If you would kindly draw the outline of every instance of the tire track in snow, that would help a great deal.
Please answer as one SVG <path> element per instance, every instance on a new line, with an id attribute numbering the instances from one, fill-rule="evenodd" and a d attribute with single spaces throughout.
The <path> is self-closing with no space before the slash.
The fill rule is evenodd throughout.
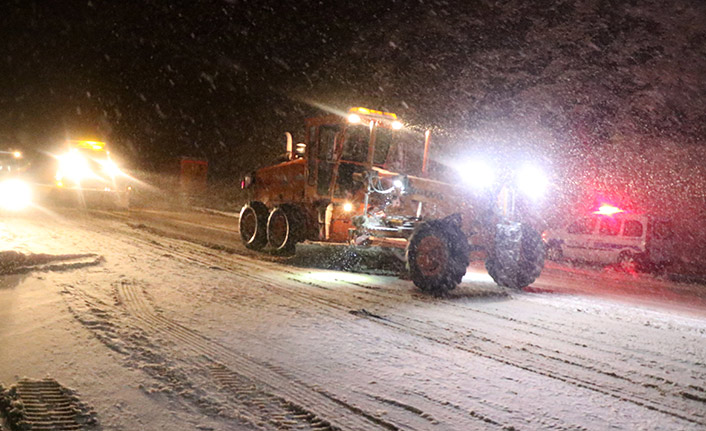
<path id="1" fill-rule="evenodd" d="M 237 262 L 230 260 L 222 260 L 218 263 L 224 269 L 249 279 L 258 281 L 266 285 L 269 290 L 278 292 L 280 297 L 292 299 L 299 303 L 311 304 L 318 310 L 336 309 L 334 317 L 339 318 L 350 315 L 351 306 L 328 299 L 310 295 L 306 292 L 300 292 L 302 284 L 318 289 L 329 290 L 325 287 L 313 282 L 303 282 L 292 277 L 296 272 L 281 269 L 278 265 L 271 263 L 264 264 L 276 273 L 284 273 L 284 277 L 273 277 L 267 275 L 268 271 L 262 271 L 262 264 L 257 261 L 241 260 Z M 493 419 L 495 415 L 492 411 L 483 413 L 478 411 L 470 413 L 445 401 L 435 400 L 434 404 L 448 411 L 444 416 L 452 418 L 449 422 L 463 429 L 474 429 L 479 426 L 479 422 L 503 429 L 512 429 L 512 425 L 504 424 L 498 419 Z M 206 267 L 210 266 L 208 261 L 204 261 L 202 256 L 197 253 L 187 253 L 182 250 L 175 255 L 181 255 L 186 260 Z M 576 428 L 571 426 L 565 427 L 558 418 L 553 428 L 559 430 Z M 481 404 L 485 404 L 493 410 L 504 409 L 498 406 L 493 407 L 481 400 Z M 429 421 L 429 415 L 423 413 L 418 416 Z M 289 287 L 280 287 L 283 283 Z M 209 253 L 208 258 L 214 258 Z M 427 429 L 423 425 L 421 429 Z"/>
<path id="2" fill-rule="evenodd" d="M 520 321 L 514 317 L 497 314 L 492 314 L 493 317 L 511 322 L 517 322 L 525 326 L 540 328 L 547 331 L 552 331 L 556 334 L 562 334 L 562 330 L 553 330 L 545 326 L 540 326 L 535 323 L 526 320 Z M 649 365 L 656 356 L 667 360 L 671 362 L 675 361 L 680 362 L 680 358 L 669 357 L 665 355 L 658 349 L 653 349 L 649 351 L 650 358 L 642 362 Z M 592 342 L 591 349 L 598 351 L 604 351 L 610 354 L 621 354 L 623 349 L 613 350 L 602 349 L 602 343 L 592 339 L 587 340 Z M 380 297 L 395 300 L 399 300 L 399 292 L 392 292 L 384 286 L 375 286 L 376 289 L 380 289 L 382 293 L 394 294 Z M 583 347 L 583 342 L 574 341 L 579 334 L 572 334 L 572 338 L 565 338 L 553 337 L 562 342 L 572 344 L 578 347 Z M 227 235 L 233 235 L 234 229 L 225 229 L 220 226 L 207 225 L 201 227 L 222 231 Z M 648 376 L 655 380 L 665 384 L 673 385 L 675 383 L 658 376 Z M 452 307 L 462 307 L 468 310 L 468 308 L 448 300 L 438 300 Z M 492 315 L 486 311 L 470 308 L 471 312 Z M 692 368 L 702 364 L 695 364 L 684 361 L 681 361 L 686 366 Z M 211 247 L 211 245 L 198 241 L 191 242 L 204 247 Z M 172 220 L 177 223 L 191 223 L 180 218 Z M 534 334 L 530 332 L 525 332 L 535 336 L 546 338 L 548 334 Z M 424 301 L 429 301 L 429 299 L 419 295 L 413 295 Z M 183 241 L 190 241 L 186 235 L 178 237 Z M 511 330 L 520 332 L 519 328 L 513 327 L 507 327 Z M 120 214 L 123 220 L 130 220 L 128 216 Z M 161 235 L 158 229 L 150 231 L 157 235 Z M 367 287 L 356 283 L 347 283 L 362 287 Z M 374 295 L 374 292 L 364 292 L 369 296 Z M 174 238 L 167 233 L 164 232 L 167 237 Z M 595 278 L 596 274 L 588 274 Z M 220 250 L 223 247 L 215 247 Z M 526 329 L 522 327 L 522 332 Z M 634 361 L 634 357 L 629 358 Z M 234 252 L 231 249 L 229 253 Z M 281 265 L 279 270 L 282 271 Z M 599 279 L 603 282 L 606 280 Z"/>
<path id="3" fill-rule="evenodd" d="M 599 376 L 608 377 L 612 382 L 616 379 L 631 383 L 637 390 L 632 393 L 641 392 L 640 400 L 652 400 L 662 398 L 667 394 L 671 394 L 672 398 L 678 402 L 682 402 L 682 406 L 672 406 L 677 411 L 681 411 L 682 407 L 689 406 L 698 411 L 701 407 L 686 400 L 700 401 L 701 397 L 697 393 L 705 391 L 700 386 L 681 384 L 669 379 L 649 373 L 649 367 L 645 365 L 648 370 L 635 378 L 626 374 L 635 372 L 633 368 L 623 369 L 616 368 L 624 363 L 635 362 L 635 350 L 628 355 L 618 348 L 612 349 L 601 349 L 598 341 L 591 339 L 592 346 L 572 340 L 564 332 L 534 324 L 532 322 L 485 311 L 455 303 L 449 300 L 432 300 L 421 295 L 416 295 L 420 301 L 439 303 L 456 308 L 465 313 L 457 315 L 458 319 L 445 327 L 439 322 L 416 319 L 405 316 L 398 316 L 424 326 L 438 327 L 440 334 L 453 333 L 452 339 L 473 339 L 479 344 L 492 343 L 503 351 L 509 346 L 502 346 L 492 338 L 492 334 L 473 325 L 471 333 L 462 331 L 452 324 L 468 321 L 468 312 L 474 312 L 473 322 L 478 322 L 478 313 L 494 319 L 487 322 L 487 326 L 494 328 L 498 325 L 497 320 L 511 322 L 513 326 L 504 325 L 504 329 L 519 333 L 518 341 L 523 347 L 511 346 L 524 352 L 531 348 L 531 352 L 547 360 L 589 371 Z M 674 364 L 665 370 L 666 374 L 679 374 L 700 369 L 700 364 L 664 355 L 653 356 L 649 351 L 648 356 L 640 357 L 642 364 L 656 363 L 655 359 L 665 358 L 670 362 L 676 362 L 676 370 Z M 380 286 L 373 290 L 358 291 L 355 293 L 384 299 L 386 303 L 390 301 L 399 301 L 399 294 L 395 295 L 389 290 Z M 596 350 L 615 356 L 610 362 L 599 362 L 594 358 L 572 353 L 578 346 L 591 352 Z M 540 340 L 550 339 L 574 347 L 567 351 L 552 347 L 548 347 L 524 340 L 528 334 Z M 550 336 L 526 330 L 527 326 L 550 332 Z M 367 305 L 372 311 L 379 301 L 369 301 Z M 341 284 L 352 284 L 343 280 L 335 280 Z M 699 425 L 704 417 L 697 414 Z M 364 317 L 370 317 L 372 313 L 364 313 Z M 695 381 L 699 381 L 699 376 L 694 376 Z M 359 300 L 365 299 L 359 296 Z"/>
<path id="4" fill-rule="evenodd" d="M 209 373 L 235 404 L 234 408 L 245 407 L 248 411 L 239 411 L 237 416 L 260 428 L 323 431 L 350 430 L 371 430 L 375 429 L 398 430 L 398 427 L 336 397 L 322 389 L 310 387 L 300 382 L 274 375 L 273 367 L 257 363 L 209 340 L 181 325 L 154 313 L 144 296 L 139 293 L 134 285 L 124 283 L 119 287 L 117 300 L 138 322 L 141 329 L 141 338 L 157 333 L 168 338 L 197 355 L 196 365 Z M 120 320 L 116 315 L 121 309 L 113 309 L 104 302 L 73 286 L 67 286 L 63 291 L 82 303 L 83 311 L 74 306 L 71 311 L 81 323 L 96 333 L 99 339 L 118 352 L 128 354 L 131 348 L 124 345 L 130 341 L 122 340 L 109 319 Z M 304 407 L 293 399 L 304 401 L 305 405 L 313 405 L 318 413 Z M 338 425 L 324 418 L 320 411 L 338 421 Z M 228 366 L 212 358 L 221 356 Z M 173 380 L 175 376 L 169 376 L 167 380 Z M 89 313 L 94 317 L 85 317 Z M 108 320 L 102 322 L 105 316 Z"/>
<path id="5" fill-rule="evenodd" d="M 182 258 L 189 263 L 204 268 L 214 268 L 212 259 L 220 257 L 213 253 L 200 250 L 198 252 L 184 251 L 185 244 L 184 240 L 160 237 L 160 242 L 156 242 L 148 236 L 144 237 L 140 231 L 138 237 L 133 236 L 139 232 L 133 232 L 131 236 L 132 241 L 128 242 L 123 238 L 118 238 L 133 245 L 135 238 L 147 247 L 144 251 L 155 248 L 167 251 L 170 255 Z M 271 287 L 272 279 L 255 275 L 261 272 L 262 262 L 245 258 L 246 264 L 240 266 L 230 258 L 223 263 L 231 264 L 240 267 L 229 269 L 229 272 L 237 274 L 250 279 L 257 280 Z M 464 411 L 460 412 L 445 404 L 438 403 L 450 412 L 443 417 L 450 419 L 447 423 L 453 423 L 467 429 L 478 429 L 479 422 L 487 424 L 493 422 L 470 415 Z M 416 421 L 407 414 L 403 420 L 405 429 L 427 429 L 430 422 L 437 421 L 427 413 L 417 414 L 421 421 Z M 317 387 L 316 390 L 336 403 L 344 406 L 368 417 L 372 420 L 378 421 L 377 417 L 371 415 L 360 408 L 349 404 L 341 400 L 336 396 Z M 315 306 L 319 310 L 328 310 L 331 306 L 331 302 L 321 301 Z M 277 272 L 282 272 L 282 267 L 276 263 L 264 262 L 268 267 Z M 337 317 L 348 314 L 351 309 L 347 306 L 341 306 Z M 285 280 L 291 285 L 300 286 L 300 282 L 294 282 L 290 280 Z M 397 425 L 390 423 L 383 428 L 394 429 Z M 416 408 L 408 409 L 403 409 L 406 413 L 412 412 Z M 295 271 L 284 271 L 290 275 L 298 273 Z M 364 393 L 367 398 L 375 398 L 371 394 Z M 280 367 L 269 367 L 277 371 Z M 316 301 L 317 297 L 312 297 L 312 301 Z M 188 242 L 189 246 L 193 247 L 193 243 Z"/>
<path id="6" fill-rule="evenodd" d="M 605 348 L 605 340 L 597 340 L 586 335 L 584 331 L 569 334 L 565 332 L 566 325 L 550 322 L 543 324 L 536 323 L 541 319 L 529 320 L 497 313 L 490 312 L 484 309 L 459 303 L 449 299 L 431 298 L 422 294 L 412 294 L 413 298 L 421 302 L 431 304 L 439 304 L 459 310 L 458 316 L 465 319 L 468 312 L 473 313 L 475 321 L 484 316 L 491 319 L 487 321 L 489 326 L 495 328 L 500 327 L 504 330 L 515 332 L 523 338 L 529 335 L 545 340 L 549 339 L 578 348 L 586 348 L 611 355 L 619 356 L 618 361 L 626 360 L 624 348 L 611 345 Z M 638 350 L 630 350 L 630 353 L 639 354 L 646 357 L 639 358 L 643 364 L 650 364 L 656 359 L 681 365 L 690 370 L 699 369 L 703 364 L 677 357 L 665 355 L 658 347 L 647 351 L 648 346 L 643 346 Z M 386 303 L 400 300 L 399 289 L 391 289 L 376 285 L 372 291 L 368 289 L 355 292 L 370 297 L 375 297 Z M 359 286 L 365 288 L 366 286 L 344 280 L 331 280 L 340 284 Z M 677 385 L 658 376 L 647 376 L 671 385 Z M 479 294 L 471 292 L 472 296 L 481 297 L 490 295 Z M 568 356 L 576 356 L 570 352 L 561 352 Z M 629 359 L 635 362 L 635 356 L 631 355 Z M 535 332 L 527 327 L 540 331 L 545 333 Z M 585 358 L 577 356 L 581 361 Z M 370 301 L 374 304 L 380 301 Z M 592 357 L 589 361 L 595 361 Z"/>
<path id="7" fill-rule="evenodd" d="M 468 335 L 455 331 L 453 336 L 439 337 L 439 333 L 448 332 L 450 328 L 400 315 L 391 316 L 387 314 L 384 320 L 366 316 L 369 320 L 419 336 L 428 340 L 449 346 L 466 352 L 551 378 L 627 402 L 699 425 L 706 425 L 706 419 L 702 414 L 698 414 L 699 406 L 694 406 L 693 399 L 683 395 L 679 388 L 668 390 L 673 395 L 665 402 L 661 402 L 665 395 L 660 385 L 645 385 L 639 381 L 625 377 L 611 371 L 605 371 L 590 364 L 582 363 L 560 356 L 537 345 L 529 346 L 537 350 L 542 349 L 546 352 L 532 351 L 512 346 L 514 357 L 507 354 L 508 349 L 487 336 L 470 336 L 482 344 L 482 347 L 470 346 L 455 339 L 459 337 L 463 338 Z M 267 267 L 284 274 L 290 282 L 315 287 L 318 296 L 313 296 L 299 291 L 296 286 L 282 287 L 282 277 L 268 277 L 268 271 L 263 271 L 259 262 L 251 267 L 242 260 L 235 267 L 227 261 L 222 261 L 221 266 L 228 270 L 232 270 L 245 277 L 267 283 L 271 290 L 277 290 L 280 294 L 317 307 L 323 305 L 341 312 L 351 311 L 351 304 L 343 303 L 340 297 L 330 298 L 331 289 L 313 282 L 299 280 L 290 275 L 297 273 L 290 271 L 284 271 L 275 264 L 267 263 Z M 356 294 L 378 295 L 379 290 L 356 290 Z M 590 373 L 580 376 L 567 372 L 566 366 L 576 369 L 581 373 Z M 594 381 L 593 374 L 609 379 L 601 382 Z M 560 364 L 558 367 L 547 366 L 547 359 Z M 379 304 L 377 300 L 367 301 L 371 305 Z M 428 331 L 429 327 L 440 329 L 440 331 Z M 254 270 L 260 267 L 259 276 Z M 191 255 L 190 259 L 199 259 Z M 690 417 L 686 412 L 693 412 Z M 364 299 L 359 296 L 355 300 Z"/>
<path id="8" fill-rule="evenodd" d="M 660 386 L 648 384 L 593 366 L 589 357 L 582 363 L 559 356 L 562 352 L 552 351 L 535 344 L 529 345 L 534 351 L 522 347 L 502 345 L 487 336 L 464 333 L 451 326 L 441 326 L 436 322 L 411 318 L 400 314 L 381 313 L 385 316 L 377 316 L 372 313 L 359 313 L 360 316 L 383 325 L 412 333 L 428 340 L 449 346 L 466 352 L 571 384 L 625 401 L 699 425 L 706 425 L 706 418 L 703 414 L 703 407 L 692 398 L 685 394 L 685 387 L 680 387 L 673 382 L 666 382 L 667 386 L 677 385 L 665 390 Z M 590 374 L 581 376 L 567 373 L 566 366 Z M 336 299 L 328 299 L 334 308 L 346 308 Z M 287 291 L 289 296 L 298 296 L 305 301 L 309 298 L 297 292 Z M 600 382 L 593 381 L 591 373 L 610 380 Z M 469 346 L 466 342 L 457 341 L 472 338 L 477 344 Z M 553 368 L 547 360 L 560 365 Z M 652 376 L 654 382 L 661 383 L 658 377 Z M 663 400 L 666 394 L 672 394 L 669 399 Z M 319 298 L 318 303 L 327 302 Z M 508 350 L 516 355 L 512 356 L 508 354 Z M 430 332 L 430 328 L 440 329 Z M 691 411 L 691 416 L 686 415 Z"/>
<path id="9" fill-rule="evenodd" d="M 596 374 L 596 370 L 574 361 L 563 358 L 531 351 L 514 351 L 513 353 L 525 356 L 529 355 L 529 359 L 509 356 L 499 345 L 488 349 L 490 353 L 486 351 L 486 345 L 481 349 L 451 340 L 440 339 L 437 333 L 429 330 L 429 322 L 415 321 L 405 316 L 391 316 L 396 320 L 396 328 L 428 339 L 437 342 L 509 365 L 515 366 L 524 370 L 560 380 L 583 388 L 588 389 L 625 401 L 697 424 L 704 425 L 703 417 L 690 418 L 679 413 L 684 410 L 678 406 L 672 406 L 674 397 L 669 398 L 672 402 L 667 404 L 656 402 L 661 396 L 649 396 L 645 398 L 638 393 L 643 391 L 627 387 L 619 381 L 616 387 L 593 381 L 590 376 L 578 377 L 571 373 L 563 375 L 550 367 L 542 364 L 548 359 L 562 362 L 566 365 Z M 231 259 L 219 258 L 221 262 L 226 269 L 239 275 L 265 283 L 271 286 L 277 283 L 281 283 L 283 277 L 279 276 L 273 279 L 261 276 L 254 276 L 251 270 L 256 268 L 262 270 L 263 265 L 281 274 L 292 274 L 296 272 L 283 270 L 279 265 L 267 262 L 258 262 L 251 265 L 238 265 L 235 269 Z M 298 286 L 290 286 L 286 288 L 278 288 L 279 293 L 300 302 L 304 302 L 317 307 L 323 306 L 335 309 L 337 313 L 349 311 L 352 304 L 343 302 L 339 298 L 333 299 L 296 294 L 292 291 Z M 199 262 L 206 266 L 212 267 L 213 254 L 208 255 L 205 262 L 197 249 L 192 253 L 182 253 L 184 258 L 194 263 Z M 290 280 L 299 285 L 303 284 L 322 289 L 316 289 L 317 296 L 327 296 L 326 287 L 298 280 Z M 607 377 L 620 380 L 620 376 L 616 374 L 604 373 Z M 370 288 L 363 292 L 363 294 L 370 296 Z M 368 300 L 368 303 L 375 304 L 380 300 Z M 655 395 L 659 395 L 659 387 L 655 387 Z M 492 317 L 512 321 L 507 318 L 499 316 Z M 380 324 L 380 319 L 368 318 Z M 637 384 L 628 380 L 628 386 Z M 683 395 L 682 399 L 689 399 L 688 395 Z M 518 322 L 518 324 L 527 325 L 527 322 Z M 529 346 L 535 349 L 542 346 Z M 481 343 L 488 341 L 480 338 Z M 356 300 L 362 299 L 358 296 Z M 388 324 L 393 322 L 382 322 Z M 496 349 L 501 351 L 492 351 Z"/>
<path id="10" fill-rule="evenodd" d="M 666 375 L 673 374 L 693 373 L 702 367 L 699 363 L 691 362 L 681 358 L 662 354 L 654 355 L 650 352 L 630 350 L 628 355 L 617 347 L 612 349 L 601 348 L 602 342 L 578 334 L 578 341 L 570 338 L 568 334 L 550 327 L 545 327 L 529 321 L 480 310 L 475 307 L 464 306 L 447 300 L 438 301 L 460 311 L 457 313 L 447 312 L 446 316 L 458 318 L 453 323 L 464 323 L 467 319 L 468 311 L 474 314 L 473 324 L 483 321 L 483 324 L 494 329 L 500 327 L 504 332 L 508 330 L 518 334 L 517 341 L 546 359 L 584 368 L 608 377 L 626 380 L 637 386 L 642 386 L 662 392 L 668 392 L 688 399 L 690 393 L 686 392 L 687 388 L 699 391 L 704 391 L 697 386 L 677 383 L 665 377 L 654 375 L 650 366 L 654 364 L 663 367 Z M 436 322 L 431 323 L 424 321 L 423 323 L 435 325 L 445 332 L 452 331 L 460 338 L 472 338 L 480 342 L 488 342 L 498 344 L 491 338 L 492 334 L 474 325 L 471 332 L 464 332 L 453 325 L 443 326 Z M 630 378 L 626 374 L 635 372 L 634 368 L 618 369 L 623 363 L 633 363 L 637 361 L 643 369 L 637 378 Z M 592 352 L 598 351 L 613 357 L 601 360 L 576 353 L 577 349 Z M 552 340 L 564 345 L 568 345 L 570 349 L 563 349 L 536 344 L 536 343 Z M 543 334 L 526 328 L 528 327 L 547 332 L 550 334 Z M 700 381 L 700 374 L 693 377 L 694 381 Z M 499 325 L 498 320 L 511 323 Z M 671 363 L 671 367 L 667 368 L 664 362 Z M 370 295 L 379 295 L 379 290 Z M 421 297 L 422 302 L 430 299 Z M 642 355 L 636 358 L 636 354 Z M 537 341 L 533 342 L 532 337 Z"/>
<path id="11" fill-rule="evenodd" d="M 1 401 L 14 404 L 8 405 L 14 413 L 8 420 L 13 429 L 44 431 L 83 431 L 100 429 L 94 411 L 81 402 L 74 392 L 59 384 L 56 380 L 48 378 L 37 380 L 23 378 L 8 393 L 8 398 Z"/>
<path id="12" fill-rule="evenodd" d="M 242 393 L 245 387 L 254 384 L 259 387 L 254 393 L 259 396 L 260 406 L 279 422 L 290 425 L 293 420 L 300 427 L 308 423 L 312 429 L 331 429 L 371 430 L 375 428 L 393 430 L 399 429 L 396 425 L 374 416 L 320 389 L 315 389 L 276 374 L 271 368 L 243 355 L 238 354 L 182 325 L 168 319 L 154 312 L 139 288 L 131 284 L 120 284 L 119 293 L 130 313 L 142 322 L 148 330 L 173 338 L 182 347 L 186 347 L 196 354 L 210 359 L 208 367 L 222 384 Z M 273 414 L 271 410 L 287 410 L 286 413 Z M 301 405 L 310 406 L 306 408 Z"/>

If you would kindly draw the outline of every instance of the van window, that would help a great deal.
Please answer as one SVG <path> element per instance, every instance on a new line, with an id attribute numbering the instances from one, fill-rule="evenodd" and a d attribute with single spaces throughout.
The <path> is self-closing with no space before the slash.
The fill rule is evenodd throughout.
<path id="1" fill-rule="evenodd" d="M 599 234 L 603 235 L 607 235 L 614 236 L 618 234 L 620 230 L 621 222 L 620 220 L 610 217 L 602 217 L 599 230 Z"/>
<path id="2" fill-rule="evenodd" d="M 624 226 L 623 232 L 623 236 L 630 237 L 641 237 L 643 233 L 643 227 L 642 223 L 636 220 L 626 220 Z"/>
<path id="3" fill-rule="evenodd" d="M 596 222 L 595 216 L 588 218 L 583 218 L 578 220 L 573 223 L 566 229 L 569 234 L 591 234 L 595 228 Z"/>

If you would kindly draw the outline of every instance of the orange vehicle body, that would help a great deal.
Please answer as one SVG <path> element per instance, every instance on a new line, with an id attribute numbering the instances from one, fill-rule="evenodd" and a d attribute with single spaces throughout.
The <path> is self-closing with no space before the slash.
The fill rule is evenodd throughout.
<path id="1" fill-rule="evenodd" d="M 334 242 L 344 242 L 348 240 L 350 231 L 353 227 L 351 216 L 356 213 L 361 213 L 363 206 L 364 188 L 351 185 L 352 178 L 346 177 L 347 185 L 342 187 L 339 167 L 341 163 L 349 167 L 349 171 L 365 171 L 365 162 L 337 160 L 336 153 L 341 151 L 340 143 L 335 140 L 344 134 L 348 124 L 345 117 L 337 115 L 327 115 L 306 120 L 305 154 L 301 158 L 294 155 L 288 160 L 257 170 L 254 175 L 253 199 L 261 202 L 270 208 L 289 203 L 298 203 L 306 214 L 306 223 L 304 239 Z M 351 209 L 345 210 L 346 203 Z"/>
<path id="2" fill-rule="evenodd" d="M 422 141 L 412 129 L 405 130 L 394 114 L 352 107 L 347 114 L 326 115 L 306 120 L 305 140 L 294 151 L 289 133 L 285 158 L 276 164 L 259 169 L 242 184 L 251 189 L 253 198 L 241 208 L 239 224 L 240 235 L 246 247 L 257 251 L 269 246 L 270 251 L 293 254 L 297 243 L 308 240 L 403 248 L 412 281 L 422 290 L 439 293 L 454 288 L 466 273 L 471 251 L 485 252 L 488 272 L 499 284 L 516 288 L 525 286 L 534 281 L 543 266 L 544 247 L 538 232 L 518 222 L 500 219 L 494 199 L 475 194 L 465 188 L 424 177 L 430 133 Z M 407 148 L 414 147 L 414 140 L 425 145 L 420 171 L 404 163 L 415 158 L 406 156 Z"/>

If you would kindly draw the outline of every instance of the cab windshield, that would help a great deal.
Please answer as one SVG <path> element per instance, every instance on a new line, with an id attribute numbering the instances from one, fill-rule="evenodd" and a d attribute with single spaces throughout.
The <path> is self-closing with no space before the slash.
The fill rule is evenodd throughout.
<path id="1" fill-rule="evenodd" d="M 341 160 L 350 162 L 365 163 L 367 158 L 370 135 L 370 128 L 365 125 L 354 125 L 346 128 L 343 145 Z M 375 151 L 373 161 L 373 165 L 382 165 L 386 162 L 388 153 L 393 141 L 393 131 L 380 127 L 376 127 L 376 136 Z"/>

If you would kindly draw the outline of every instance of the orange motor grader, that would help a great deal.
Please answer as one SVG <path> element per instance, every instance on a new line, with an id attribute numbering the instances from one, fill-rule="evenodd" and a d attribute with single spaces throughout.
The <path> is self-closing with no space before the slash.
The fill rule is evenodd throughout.
<path id="1" fill-rule="evenodd" d="M 466 188 L 426 178 L 430 131 L 424 133 L 424 149 L 418 176 L 397 171 L 405 166 L 405 147 L 413 133 L 405 129 L 395 114 L 358 107 L 343 114 L 330 114 L 306 120 L 306 140 L 294 147 L 289 133 L 286 155 L 281 162 L 257 170 L 241 183 L 251 191 L 251 200 L 241 209 L 239 224 L 241 238 L 247 248 L 258 250 L 268 247 L 273 251 L 288 254 L 294 253 L 296 244 L 303 241 L 320 241 L 403 248 L 409 274 L 417 288 L 433 294 L 442 294 L 459 284 L 466 272 L 472 251 L 485 251 L 488 272 L 499 285 L 520 289 L 532 283 L 543 269 L 545 248 L 538 233 L 528 224 L 510 220 L 498 208 L 498 196 L 480 195 Z"/>

